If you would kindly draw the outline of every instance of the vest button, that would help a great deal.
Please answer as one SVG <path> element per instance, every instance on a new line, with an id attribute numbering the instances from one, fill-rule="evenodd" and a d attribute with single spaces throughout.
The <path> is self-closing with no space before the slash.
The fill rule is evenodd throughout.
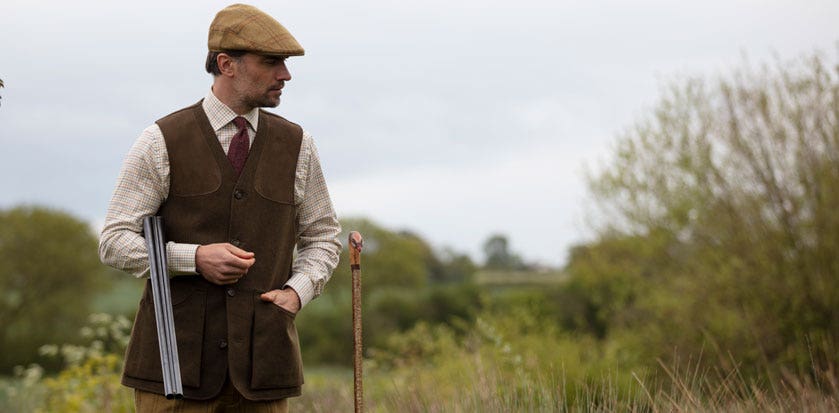
<path id="1" fill-rule="evenodd" d="M 226 292 L 228 296 L 232 297 L 235 296 L 236 292 L 235 289 L 231 288 L 228 288 Z"/>
<path id="2" fill-rule="evenodd" d="M 240 200 L 245 197 L 245 193 L 242 191 L 237 189 L 237 190 L 234 191 L 234 198 L 238 200 Z"/>
<path id="3" fill-rule="evenodd" d="M 220 349 L 224 349 L 228 347 L 228 344 L 226 340 L 220 340 L 218 345 Z"/>

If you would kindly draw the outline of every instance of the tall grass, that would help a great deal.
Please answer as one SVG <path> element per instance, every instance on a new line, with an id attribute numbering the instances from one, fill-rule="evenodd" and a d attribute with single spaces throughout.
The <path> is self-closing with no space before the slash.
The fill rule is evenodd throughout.
<path id="1" fill-rule="evenodd" d="M 409 331 L 391 336 L 386 347 L 369 349 L 365 363 L 365 407 L 368 412 L 786 412 L 839 412 L 839 375 L 835 364 L 814 361 L 808 371 L 793 371 L 766 365 L 764 375 L 748 376 L 741 371 L 736 360 L 703 360 L 701 356 L 671 363 L 660 361 L 656 367 L 639 363 L 618 344 L 570 334 L 511 310 L 509 314 L 483 318 L 459 331 L 447 326 L 421 323 Z M 16 380 L 0 380 L 0 412 L 133 412 L 132 391 L 119 385 L 122 352 L 129 324 L 123 319 L 99 315 L 91 318 L 91 326 L 85 330 L 92 341 L 87 348 L 69 345 L 45 347 L 44 354 L 60 354 L 69 365 L 55 376 L 45 376 L 39 367 L 20 368 Z M 294 412 L 340 412 L 353 410 L 353 373 L 349 369 L 307 366 L 303 397 L 292 400 L 291 407 Z M 827 342 L 816 345 L 811 354 L 825 354 L 836 350 Z"/>
<path id="2" fill-rule="evenodd" d="M 543 325 L 536 329 L 528 328 L 529 320 L 519 314 L 487 321 L 482 319 L 464 336 L 446 327 L 421 324 L 406 333 L 393 336 L 388 348 L 372 351 L 365 365 L 365 405 L 370 412 L 749 412 L 839 412 L 839 375 L 835 366 L 812 363 L 810 371 L 790 371 L 774 366 L 764 366 L 765 375 L 749 376 L 741 371 L 736 360 L 703 360 L 701 354 L 669 364 L 659 360 L 657 367 L 635 363 L 612 344 L 568 335 Z M 353 406 L 351 371 L 309 369 L 303 397 L 293 402 L 294 411 L 317 412 L 349 411 Z M 822 348 L 814 353 L 822 353 L 833 349 Z"/>
<path id="3" fill-rule="evenodd" d="M 557 377 L 539 376 L 534 380 L 520 384 L 508 382 L 508 372 L 482 365 L 476 360 L 475 370 L 463 372 L 473 381 L 463 386 L 451 387 L 449 377 L 428 378 L 441 374 L 435 368 L 425 371 L 386 373 L 373 368 L 365 377 L 365 408 L 370 412 L 652 412 L 839 412 L 839 388 L 835 371 L 821 373 L 821 378 L 830 384 L 826 388 L 807 378 L 791 376 L 776 383 L 758 383 L 746 381 L 733 372 L 728 372 L 721 382 L 715 372 L 670 372 L 669 381 L 643 380 L 639 378 L 625 392 L 614 377 L 603 377 L 600 381 L 570 385 L 560 371 Z M 292 411 L 325 413 L 353 410 L 352 372 L 317 369 L 309 372 L 303 396 L 291 403 Z"/>

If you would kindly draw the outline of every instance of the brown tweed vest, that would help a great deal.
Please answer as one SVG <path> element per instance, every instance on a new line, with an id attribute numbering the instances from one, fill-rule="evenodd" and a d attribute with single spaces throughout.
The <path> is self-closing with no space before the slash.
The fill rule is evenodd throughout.
<path id="1" fill-rule="evenodd" d="M 260 110 L 256 137 L 241 175 L 237 178 L 199 102 L 156 121 L 164 136 L 171 168 L 169 196 L 158 211 L 164 220 L 167 240 L 181 243 L 204 244 L 227 242 L 255 253 L 256 262 L 236 285 L 223 287 L 209 283 L 200 276 L 178 276 L 171 279 L 172 300 L 179 358 L 185 397 L 191 399 L 208 399 L 218 395 L 228 373 L 236 388 L 247 398 L 253 400 L 270 400 L 300 395 L 303 380 L 301 357 L 293 315 L 271 303 L 262 302 L 258 297 L 262 292 L 282 288 L 290 275 L 297 231 L 294 198 L 295 171 L 302 138 L 302 128 L 278 116 Z M 126 386 L 163 394 L 161 366 L 150 286 L 148 281 L 140 304 L 127 351 L 122 381 Z"/>

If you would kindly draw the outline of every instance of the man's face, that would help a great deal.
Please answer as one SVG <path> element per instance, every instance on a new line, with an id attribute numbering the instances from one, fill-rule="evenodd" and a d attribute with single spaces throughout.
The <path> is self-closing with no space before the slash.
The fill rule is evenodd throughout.
<path id="1" fill-rule="evenodd" d="M 291 76 L 285 64 L 285 57 L 271 56 L 264 56 L 250 53 L 246 54 L 235 60 L 235 75 L 233 79 L 233 88 L 239 101 L 244 105 L 251 108 L 262 107 L 275 107 L 279 105 L 281 92 L 285 82 L 290 80 Z"/>

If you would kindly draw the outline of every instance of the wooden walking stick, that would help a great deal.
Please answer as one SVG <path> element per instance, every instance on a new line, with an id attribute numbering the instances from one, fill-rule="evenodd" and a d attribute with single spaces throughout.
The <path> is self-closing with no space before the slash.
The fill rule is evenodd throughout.
<path id="1" fill-rule="evenodd" d="M 360 269 L 361 255 L 363 240 L 359 232 L 354 231 L 349 234 L 350 260 L 352 276 L 352 303 L 354 346 L 354 413 L 361 413 L 363 410 L 362 364 L 362 332 L 361 309 L 361 288 Z"/>

